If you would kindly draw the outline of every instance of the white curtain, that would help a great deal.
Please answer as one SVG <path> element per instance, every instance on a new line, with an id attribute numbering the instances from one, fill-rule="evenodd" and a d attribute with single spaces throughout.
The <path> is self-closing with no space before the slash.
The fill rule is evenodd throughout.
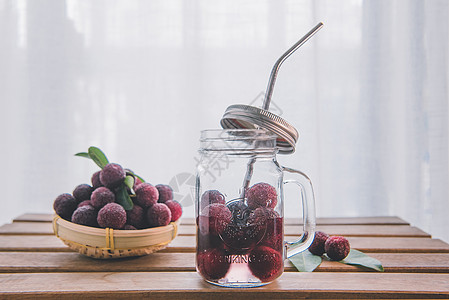
<path id="1" fill-rule="evenodd" d="M 284 63 L 278 76 L 271 108 L 295 126 L 301 134 L 296 153 L 290 156 L 279 156 L 280 163 L 308 172 L 314 183 L 318 216 L 365 216 L 396 215 L 449 242 L 448 153 L 448 33 L 449 1 L 368 1 L 356 0 L 284 1 L 128 0 L 117 1 L 57 0 L 0 0 L 0 67 L 2 196 L 1 224 L 24 212 L 51 212 L 53 199 L 60 193 L 71 192 L 77 184 L 87 182 L 96 168 L 93 163 L 72 155 L 94 145 L 103 149 L 110 159 L 134 170 L 152 183 L 172 183 L 184 205 L 184 215 L 191 217 L 195 214 L 188 195 L 192 187 L 189 175 L 195 172 L 199 133 L 201 129 L 219 128 L 219 121 L 227 106 L 237 103 L 260 105 L 272 66 L 278 57 L 319 21 L 325 24 L 322 30 Z M 294 199 L 287 199 L 286 217 L 299 217 L 299 212 Z"/>

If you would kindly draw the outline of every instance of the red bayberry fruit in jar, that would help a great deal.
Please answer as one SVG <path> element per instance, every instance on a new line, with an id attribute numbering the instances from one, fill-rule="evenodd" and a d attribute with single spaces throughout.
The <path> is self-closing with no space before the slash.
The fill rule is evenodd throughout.
<path id="1" fill-rule="evenodd" d="M 120 185 L 125 180 L 126 176 L 125 170 L 118 164 L 113 163 L 109 163 L 102 169 L 99 176 L 101 183 L 105 186 L 109 188 L 114 188 Z"/>
<path id="2" fill-rule="evenodd" d="M 205 191 L 201 197 L 200 206 L 200 211 L 201 211 L 206 207 L 211 204 L 212 204 L 216 203 L 225 205 L 225 196 L 217 190 L 207 190 L 209 191 Z"/>
<path id="3" fill-rule="evenodd" d="M 159 193 L 156 187 L 148 183 L 143 183 L 139 185 L 138 185 L 135 190 L 136 197 L 136 201 L 140 206 L 145 207 L 149 207 L 157 203 L 159 197 Z"/>
<path id="4" fill-rule="evenodd" d="M 207 206 L 201 211 L 201 215 L 199 217 L 199 227 L 202 234 L 208 234 L 217 235 L 222 233 L 226 227 L 231 221 L 232 215 L 229 209 L 225 205 L 217 203 L 215 203 Z"/>
<path id="5" fill-rule="evenodd" d="M 227 260 L 224 251 L 216 248 L 212 248 L 201 251 L 197 254 L 197 266 L 198 270 L 206 280 L 217 280 L 224 277 L 229 270 L 230 264 Z"/>
<path id="6" fill-rule="evenodd" d="M 322 256 L 325 252 L 325 244 L 327 240 L 329 237 L 329 235 L 321 231 L 317 231 L 316 230 L 315 235 L 313 242 L 309 248 L 308 249 L 311 253 L 315 255 Z"/>
<path id="7" fill-rule="evenodd" d="M 247 192 L 247 204 L 251 209 L 255 209 L 259 207 L 265 207 L 274 208 L 277 203 L 277 194 L 276 189 L 272 186 L 266 183 L 257 183 L 250 188 Z"/>
<path id="8" fill-rule="evenodd" d="M 170 223 L 172 216 L 171 217 L 171 212 L 167 205 L 163 203 L 157 203 L 148 208 L 147 213 L 147 221 L 149 226 L 152 227 L 166 226 Z"/>
<path id="9" fill-rule="evenodd" d="M 169 200 L 173 200 L 173 192 L 172 188 L 169 185 L 159 184 L 155 186 L 157 189 L 159 193 L 159 195 L 158 202 L 163 203 L 164 203 Z"/>
<path id="10" fill-rule="evenodd" d="M 126 222 L 126 212 L 122 206 L 116 203 L 108 203 L 98 212 L 97 221 L 100 227 L 105 228 L 122 229 Z"/>
<path id="11" fill-rule="evenodd" d="M 261 246 L 262 245 L 268 246 L 280 252 L 283 247 L 283 220 L 278 213 L 271 208 L 265 207 L 259 207 L 252 212 L 248 219 L 249 223 L 254 225 L 262 234 L 263 238 L 260 242 Z"/>
<path id="12" fill-rule="evenodd" d="M 73 194 L 72 192 L 74 198 L 79 202 L 86 200 L 89 200 L 93 191 L 93 187 L 87 184 L 80 184 L 74 189 Z"/>
<path id="13" fill-rule="evenodd" d="M 91 205 L 96 208 L 99 209 L 106 205 L 106 204 L 115 202 L 115 196 L 113 192 L 107 188 L 105 187 L 100 187 L 93 191 L 93 192 L 91 196 Z"/>
<path id="14" fill-rule="evenodd" d="M 178 202 L 174 200 L 168 200 L 164 203 L 167 205 L 171 212 L 171 222 L 177 221 L 181 216 L 182 214 L 182 207 L 179 202 Z"/>
<path id="15" fill-rule="evenodd" d="M 71 217 L 76 208 L 77 208 L 78 202 L 71 194 L 65 193 L 60 195 L 56 198 L 54 202 L 53 207 L 57 215 L 66 220 L 71 221 Z"/>
<path id="16" fill-rule="evenodd" d="M 97 218 L 97 211 L 93 206 L 89 205 L 83 205 L 85 206 L 78 207 L 74 212 L 71 219 L 71 222 L 82 225 L 94 227 L 98 227 Z"/>
<path id="17" fill-rule="evenodd" d="M 328 257 L 333 260 L 338 261 L 342 260 L 349 254 L 350 250 L 350 246 L 349 241 L 345 238 L 341 236 L 331 236 L 333 237 L 329 237 L 325 243 L 325 251 Z"/>
<path id="18" fill-rule="evenodd" d="M 267 246 L 258 246 L 250 252 L 249 257 L 249 263 L 248 265 L 253 275 L 260 279 L 263 282 L 267 282 L 271 281 L 275 279 L 282 274 L 283 270 L 283 264 L 282 255 L 277 251 Z"/>

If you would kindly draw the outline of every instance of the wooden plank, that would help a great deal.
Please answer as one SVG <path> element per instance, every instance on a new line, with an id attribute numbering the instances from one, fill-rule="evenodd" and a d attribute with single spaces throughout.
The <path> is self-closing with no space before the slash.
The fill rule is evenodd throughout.
<path id="1" fill-rule="evenodd" d="M 429 297 L 436 298 L 449 297 L 449 274 L 405 273 L 407 274 L 389 273 L 309 273 L 289 272 L 285 273 L 276 281 L 266 286 L 255 288 L 230 289 L 217 287 L 206 283 L 196 272 L 125 272 L 119 273 L 99 272 L 81 273 L 30 273 L 0 274 L 0 296 L 4 297 L 24 299 L 37 298 L 65 298 L 82 297 L 116 299 L 125 297 L 129 299 L 148 297 L 155 299 L 209 299 L 213 297 L 220 297 L 220 299 L 303 298 L 417 298 Z"/>
<path id="2" fill-rule="evenodd" d="M 113 260 L 100 260 L 89 258 L 75 253 L 21 252 L 5 252 L 0 255 L 0 273 L 68 272 L 140 272 L 195 271 L 195 253 L 155 253 L 146 256 Z M 449 273 L 449 253 L 445 254 L 435 253 L 431 254 L 383 253 L 371 253 L 370 256 L 381 261 L 386 272 L 409 273 Z M 366 272 L 367 270 L 362 268 L 329 261 L 324 261 L 314 272 Z M 286 259 L 285 264 L 285 271 L 292 272 L 297 271 L 290 261 Z"/>
<path id="3" fill-rule="evenodd" d="M 381 216 L 379 217 L 347 217 L 341 218 L 337 217 L 333 218 L 317 218 L 317 224 L 322 225 L 350 225 L 354 224 L 359 225 L 411 225 L 405 221 L 398 217 L 391 216 Z M 53 214 L 36 214 L 28 213 L 19 216 L 14 219 L 13 222 L 51 222 L 53 218 Z M 301 219 L 290 218 L 286 218 L 285 223 L 289 225 L 301 225 L 302 223 Z M 191 225 L 195 225 L 195 219 L 184 217 L 181 222 L 182 224 Z"/>
<path id="4" fill-rule="evenodd" d="M 392 225 L 317 225 L 317 230 L 323 231 L 331 235 L 356 236 L 390 237 L 425 237 L 430 238 L 429 234 L 423 231 L 418 228 L 406 225 L 390 226 Z M 53 235 L 53 231 L 52 224 L 47 222 L 38 222 L 30 224 L 30 222 L 16 222 L 9 224 L 0 225 L 0 235 L 29 235 L 33 234 L 44 235 Z M 302 231 L 302 227 L 298 225 L 285 225 L 285 235 L 290 236 L 298 236 Z M 196 235 L 196 225 L 180 225 L 178 233 L 180 235 Z"/>
<path id="5" fill-rule="evenodd" d="M 351 247 L 365 252 L 378 253 L 449 253 L 449 245 L 438 239 L 420 238 L 400 238 L 378 237 L 348 237 Z M 28 251 L 51 252 L 70 251 L 56 236 L 46 235 L 0 235 L 0 251 Z M 162 250 L 164 252 L 195 252 L 196 236 L 178 236 L 172 241 L 166 249 Z"/>

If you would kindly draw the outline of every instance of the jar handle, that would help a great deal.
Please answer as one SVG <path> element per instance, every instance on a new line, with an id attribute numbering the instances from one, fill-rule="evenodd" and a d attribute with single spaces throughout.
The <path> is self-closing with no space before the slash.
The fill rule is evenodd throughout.
<path id="1" fill-rule="evenodd" d="M 303 233 L 295 242 L 284 242 L 287 250 L 287 259 L 307 249 L 312 243 L 314 239 L 316 222 L 315 219 L 315 202 L 312 184 L 310 178 L 305 174 L 303 172 L 286 167 L 282 167 L 283 172 L 288 174 L 293 179 L 287 179 L 283 181 L 283 184 L 293 183 L 300 187 L 303 211 Z"/>

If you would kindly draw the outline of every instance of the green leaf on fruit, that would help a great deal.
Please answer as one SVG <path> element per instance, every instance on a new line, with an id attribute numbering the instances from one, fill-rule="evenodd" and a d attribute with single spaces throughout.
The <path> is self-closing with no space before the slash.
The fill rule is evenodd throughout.
<path id="1" fill-rule="evenodd" d="M 125 178 L 124 182 L 125 184 L 129 189 L 131 193 L 131 194 L 135 194 L 134 190 L 133 189 L 135 181 L 135 177 L 132 175 L 127 175 Z"/>
<path id="2" fill-rule="evenodd" d="M 80 153 L 76 153 L 75 156 L 83 157 L 86 158 L 91 159 L 91 158 L 87 152 L 78 152 Z"/>
<path id="3" fill-rule="evenodd" d="M 125 210 L 130 210 L 133 208 L 133 204 L 132 199 L 131 200 L 129 193 L 128 195 L 127 186 L 124 184 L 123 184 L 117 189 L 116 194 L 116 201 L 121 205 L 122 205 Z"/>
<path id="4" fill-rule="evenodd" d="M 377 271 L 383 272 L 385 270 L 384 269 L 380 261 L 365 254 L 357 250 L 351 248 L 350 252 L 346 258 L 340 261 L 339 262 L 350 265 L 353 265 L 360 266 L 376 270 Z"/>
<path id="5" fill-rule="evenodd" d="M 106 156 L 99 148 L 91 146 L 90 148 L 89 146 L 88 153 L 89 156 L 102 170 L 109 162 Z"/>
<path id="6" fill-rule="evenodd" d="M 315 270 L 321 263 L 322 262 L 322 258 L 320 256 L 314 255 L 309 251 L 307 250 L 302 252 L 301 252 L 289 258 L 290 262 L 291 261 L 298 271 L 303 272 L 311 272 Z"/>

